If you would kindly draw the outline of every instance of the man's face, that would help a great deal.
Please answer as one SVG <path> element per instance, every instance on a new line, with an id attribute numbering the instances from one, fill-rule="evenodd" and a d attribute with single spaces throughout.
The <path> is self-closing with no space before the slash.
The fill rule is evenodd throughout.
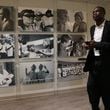
<path id="1" fill-rule="evenodd" d="M 78 23 L 80 23 L 82 21 L 80 16 L 76 15 L 75 17 L 75 21 Z"/>
<path id="2" fill-rule="evenodd" d="M 96 22 L 97 21 L 104 19 L 104 15 L 105 15 L 102 9 L 98 7 L 96 7 L 93 11 L 93 18 Z"/>
<path id="3" fill-rule="evenodd" d="M 23 18 L 23 23 L 27 26 L 28 26 L 33 23 L 34 17 L 26 15 L 24 15 Z"/>

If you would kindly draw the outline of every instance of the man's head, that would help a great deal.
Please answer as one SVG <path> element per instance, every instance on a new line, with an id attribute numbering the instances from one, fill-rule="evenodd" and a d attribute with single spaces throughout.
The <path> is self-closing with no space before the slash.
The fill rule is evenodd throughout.
<path id="1" fill-rule="evenodd" d="M 0 7 L 0 18 L 1 16 L 3 21 L 4 17 L 6 19 L 10 19 L 10 12 L 9 8 L 5 7 Z"/>
<path id="2" fill-rule="evenodd" d="M 40 72 L 43 68 L 43 65 L 41 63 L 39 66 L 39 67 Z"/>
<path id="3" fill-rule="evenodd" d="M 45 14 L 47 17 L 52 17 L 53 15 L 51 10 L 47 10 Z"/>
<path id="4" fill-rule="evenodd" d="M 33 23 L 35 15 L 33 10 L 29 9 L 26 9 L 21 12 L 21 13 L 23 21 L 23 23 L 27 26 Z"/>
<path id="5" fill-rule="evenodd" d="M 95 23 L 99 22 L 100 22 L 100 23 L 104 21 L 105 17 L 104 19 L 106 13 L 105 9 L 103 7 L 99 6 L 97 6 L 93 11 L 93 19 L 97 22 Z"/>
<path id="6" fill-rule="evenodd" d="M 41 21 L 41 19 L 43 16 L 42 12 L 40 11 L 36 11 L 35 16 L 35 20 L 37 21 Z"/>
<path id="7" fill-rule="evenodd" d="M 63 23 L 65 23 L 68 19 L 68 11 L 65 9 L 57 9 L 57 15 L 58 19 L 57 17 L 58 21 L 58 22 Z"/>
<path id="8" fill-rule="evenodd" d="M 81 12 L 76 12 L 74 16 L 75 17 L 75 21 L 78 22 L 79 22 L 83 21 L 84 17 L 82 12 L 80 11 Z"/>
<path id="9" fill-rule="evenodd" d="M 31 68 L 34 72 L 36 69 L 36 65 L 34 63 L 31 67 Z"/>

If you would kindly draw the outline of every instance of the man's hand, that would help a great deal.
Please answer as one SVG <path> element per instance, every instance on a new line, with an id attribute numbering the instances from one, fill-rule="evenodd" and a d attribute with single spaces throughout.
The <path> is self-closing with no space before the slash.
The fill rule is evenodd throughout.
<path id="1" fill-rule="evenodd" d="M 96 42 L 93 40 L 89 41 L 87 41 L 82 44 L 83 47 L 87 49 L 91 49 L 95 47 Z"/>

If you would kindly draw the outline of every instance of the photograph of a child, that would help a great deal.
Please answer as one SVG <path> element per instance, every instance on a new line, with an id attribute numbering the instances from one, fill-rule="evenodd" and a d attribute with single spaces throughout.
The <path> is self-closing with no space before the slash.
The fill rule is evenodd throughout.
<path id="1" fill-rule="evenodd" d="M 19 7 L 18 10 L 18 31 L 23 32 L 53 32 L 54 30 L 54 26 L 53 13 L 53 9 L 39 8 L 27 8 Z"/>
<path id="2" fill-rule="evenodd" d="M 14 67 L 14 63 L 12 62 L 0 62 L 0 87 L 6 87 L 15 85 L 15 80 Z"/>
<path id="3" fill-rule="evenodd" d="M 59 34 L 58 36 L 57 43 L 57 47 L 58 53 L 57 53 L 59 57 L 78 57 L 85 56 L 87 51 L 85 49 L 82 45 L 83 44 L 85 40 L 85 36 L 83 35 L 75 35 L 63 34 Z"/>
<path id="4" fill-rule="evenodd" d="M 12 31 L 16 30 L 15 29 L 15 20 L 16 22 L 15 15 L 15 11 L 14 7 L 8 6 L 0 6 L 0 31 L 5 32 L 9 31 L 7 32 Z"/>
<path id="5" fill-rule="evenodd" d="M 83 70 L 84 62 L 74 62 L 62 61 L 58 61 L 58 66 L 57 71 L 58 75 L 57 73 L 58 79 L 58 81 L 63 81 L 78 80 L 84 78 L 88 75 L 87 74 L 83 72 Z"/>
<path id="6" fill-rule="evenodd" d="M 87 32 L 87 28 L 86 17 L 86 13 L 83 11 L 79 11 L 81 10 L 77 11 L 70 10 L 64 9 L 57 9 L 57 31 L 60 32 L 75 32 L 76 33 Z"/>
<path id="7" fill-rule="evenodd" d="M 52 82 L 54 79 L 54 65 L 52 61 L 44 61 L 46 62 L 42 61 L 44 62 L 32 62 L 20 63 L 20 79 L 22 84 L 28 84 L 41 83 Z"/>
<path id="8" fill-rule="evenodd" d="M 54 53 L 54 46 L 53 42 L 54 44 L 54 39 L 53 35 L 45 35 L 47 34 L 43 35 L 37 34 L 38 35 L 33 34 L 35 35 L 29 34 L 24 34 L 26 35 L 20 34 L 18 37 L 18 46 L 19 52 L 18 50 L 19 58 L 48 58 L 53 57 Z"/>
<path id="9" fill-rule="evenodd" d="M 15 54 L 14 56 L 15 46 L 15 36 L 11 34 L 1 34 L 0 37 L 0 59 L 5 59 L 14 58 Z"/>

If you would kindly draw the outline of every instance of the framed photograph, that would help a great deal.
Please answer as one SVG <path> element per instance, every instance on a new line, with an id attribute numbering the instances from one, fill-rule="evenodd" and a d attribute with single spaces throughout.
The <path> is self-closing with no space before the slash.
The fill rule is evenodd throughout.
<path id="1" fill-rule="evenodd" d="M 0 6 L 0 31 L 3 32 L 8 32 L 6 31 L 10 32 L 8 31 L 14 31 L 15 29 L 15 20 L 16 22 L 15 15 L 15 8 L 10 6 Z"/>
<path id="2" fill-rule="evenodd" d="M 53 15 L 54 17 L 53 13 L 53 9 L 39 8 L 27 8 L 19 7 L 18 10 L 18 31 L 23 32 L 53 32 L 54 30 L 54 24 Z"/>
<path id="3" fill-rule="evenodd" d="M 58 77 L 58 81 L 65 81 L 78 80 L 86 77 L 88 75 L 84 72 L 83 71 L 84 62 L 72 62 L 62 61 L 58 61 L 57 73 Z"/>
<path id="4" fill-rule="evenodd" d="M 14 66 L 14 62 L 0 62 L 0 87 L 7 87 L 15 85 L 15 73 Z"/>
<path id="5" fill-rule="evenodd" d="M 12 34 L 1 34 L 0 37 L 0 59 L 8 59 L 16 57 L 15 56 L 15 36 Z"/>
<path id="6" fill-rule="evenodd" d="M 87 28 L 86 17 L 86 13 L 82 11 L 78 10 L 80 11 L 76 11 L 64 9 L 57 9 L 57 31 L 60 32 L 75 32 L 76 33 L 87 32 Z"/>
<path id="7" fill-rule="evenodd" d="M 57 50 L 58 57 L 69 57 L 67 58 L 72 57 L 81 57 L 86 55 L 87 51 L 82 45 L 85 41 L 85 35 L 75 35 L 63 34 L 59 34 L 57 40 L 57 48 L 58 52 Z"/>
<path id="8" fill-rule="evenodd" d="M 40 83 L 53 82 L 54 78 L 54 65 L 52 61 L 44 61 L 42 62 L 32 62 L 20 63 L 20 79 L 22 84 L 29 84 Z"/>
<path id="9" fill-rule="evenodd" d="M 54 53 L 54 39 L 53 35 L 46 35 L 48 34 L 42 35 L 34 35 L 28 34 L 30 35 L 24 35 L 20 34 L 18 37 L 18 50 L 19 48 L 18 53 L 20 58 L 49 58 L 53 57 Z"/>

